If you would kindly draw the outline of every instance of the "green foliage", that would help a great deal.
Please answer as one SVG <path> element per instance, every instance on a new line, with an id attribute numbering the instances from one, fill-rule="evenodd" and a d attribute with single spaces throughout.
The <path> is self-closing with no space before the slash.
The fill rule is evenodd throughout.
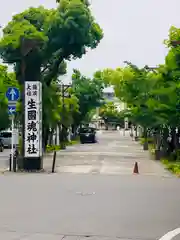
<path id="1" fill-rule="evenodd" d="M 17 83 L 14 77 L 14 74 L 12 73 L 8 73 L 7 68 L 6 66 L 2 65 L 0 65 L 0 131 L 5 129 L 9 127 L 10 125 L 10 123 L 8 113 L 8 102 L 6 98 L 6 92 L 8 88 L 8 87 L 13 86 L 17 86 Z"/>
<path id="2" fill-rule="evenodd" d="M 116 96 L 123 102 L 127 103 L 127 109 L 123 111 L 123 115 L 129 119 L 131 123 L 137 126 L 139 125 L 143 127 L 144 131 L 144 136 L 148 137 L 148 133 L 155 140 L 153 144 L 149 143 L 150 148 L 152 153 L 156 155 L 156 150 L 162 151 L 163 154 L 168 155 L 170 160 L 176 161 L 177 162 L 168 164 L 168 169 L 174 172 L 179 172 L 179 163 L 180 159 L 179 154 L 180 144 L 179 139 L 180 129 L 179 125 L 180 119 L 180 46 L 180 29 L 172 26 L 169 32 L 169 38 L 165 42 L 166 46 L 170 49 L 165 59 L 165 63 L 163 65 L 159 65 L 155 68 L 151 68 L 146 65 L 142 69 L 130 62 L 126 61 L 126 66 L 122 68 L 112 69 L 105 69 L 101 72 L 101 76 L 104 80 L 106 84 L 113 85 Z M 144 139 L 141 139 L 141 143 L 144 143 Z M 170 135 L 171 139 L 167 139 Z"/>
<path id="3" fill-rule="evenodd" d="M 153 139 L 151 138 L 146 138 L 148 139 L 142 138 L 140 138 L 140 143 L 143 145 L 145 142 L 149 142 L 147 143 L 152 144 L 153 143 Z"/>
<path id="4" fill-rule="evenodd" d="M 61 150 L 60 146 L 54 145 L 47 145 L 46 148 L 46 152 L 49 153 L 54 152 L 52 151 L 57 151 Z"/>
<path id="5" fill-rule="evenodd" d="M 72 76 L 72 93 L 78 100 L 79 108 L 79 112 L 77 112 L 73 115 L 76 125 L 78 125 L 87 118 L 87 114 L 93 110 L 93 109 L 101 104 L 101 100 L 103 99 L 103 87 L 102 82 L 95 78 L 91 79 L 84 76 L 77 70 L 74 70 L 74 72 Z"/>
<path id="6" fill-rule="evenodd" d="M 79 107 L 78 103 L 78 99 L 73 95 L 69 98 L 65 98 L 64 101 L 64 108 L 63 106 L 63 102 L 62 95 L 59 89 L 59 86 L 54 81 L 48 88 L 47 85 L 44 85 L 43 90 L 43 113 L 44 125 L 49 126 L 52 128 L 56 128 L 57 124 L 60 123 L 64 124 L 67 127 L 73 123 L 73 119 L 72 117 L 73 113 L 77 112 Z"/>
<path id="7" fill-rule="evenodd" d="M 95 20 L 91 13 L 88 0 L 62 0 L 58 1 L 57 8 L 53 9 L 47 9 L 42 6 L 36 8 L 32 7 L 20 13 L 13 16 L 12 19 L 3 30 L 3 36 L 0 42 L 0 54 L 3 61 L 14 65 L 15 74 L 8 75 L 8 79 L 2 75 L 7 73 L 0 70 L 0 90 L 1 88 L 0 98 L 3 98 L 5 89 L 8 84 L 11 86 L 15 84 L 22 90 L 22 86 L 25 78 L 32 78 L 31 75 L 36 78 L 39 77 L 39 68 L 41 80 L 43 87 L 43 133 L 46 136 L 42 138 L 47 140 L 47 136 L 48 129 L 52 129 L 56 128 L 57 124 L 62 124 L 67 128 L 75 122 L 77 123 L 87 115 L 88 111 L 92 109 L 96 104 L 100 95 L 100 90 L 96 90 L 98 80 L 91 81 L 91 84 L 85 84 L 90 92 L 86 91 L 88 98 L 86 104 L 94 95 L 96 100 L 92 99 L 92 103 L 86 107 L 83 102 L 84 98 L 81 95 L 86 93 L 75 90 L 75 84 L 83 88 L 83 84 L 79 84 L 79 82 L 73 83 L 73 88 L 71 92 L 71 96 L 63 101 L 58 79 L 60 76 L 65 74 L 67 65 L 66 60 L 80 58 L 85 54 L 87 50 L 96 48 L 103 36 L 102 30 Z M 5 128 L 4 123 L 7 123 L 7 103 L 4 99 L 0 103 L 0 116 L 4 119 L 1 123 L 0 128 Z M 17 105 L 18 113 L 17 120 L 22 121 L 22 106 L 20 101 Z M 22 57 L 27 67 L 24 76 L 22 76 Z"/>
<path id="8" fill-rule="evenodd" d="M 180 162 L 176 162 L 178 161 L 174 162 L 170 161 L 166 159 L 162 159 L 162 162 L 169 171 L 178 176 L 180 176 Z"/>
<path id="9" fill-rule="evenodd" d="M 115 122 L 119 124 L 124 124 L 124 116 L 120 113 L 122 112 L 119 112 L 115 104 L 110 102 L 111 103 L 108 103 L 101 107 L 99 113 L 100 117 L 102 117 L 105 122 L 106 123 Z"/>
<path id="10" fill-rule="evenodd" d="M 54 152 L 52 151 L 57 151 L 61 150 L 61 146 L 59 145 L 60 146 L 56 145 L 47 145 L 46 148 L 46 152 L 49 153 Z M 66 142 L 67 147 L 68 146 L 71 146 L 79 143 L 79 138 L 76 138 L 76 139 L 69 142 Z"/>
<path id="11" fill-rule="evenodd" d="M 64 60 L 68 60 L 82 57 L 82 55 L 86 53 L 86 49 L 88 48 L 92 49 L 96 47 L 102 38 L 103 34 L 101 28 L 95 21 L 92 15 L 89 7 L 84 1 L 76 0 L 66 1 L 68 0 L 62 0 L 56 9 L 46 9 L 42 6 L 37 8 L 32 7 L 19 14 L 15 15 L 5 28 L 3 30 L 3 37 L 0 43 L 0 50 L 1 56 L 5 62 L 12 63 L 16 63 L 16 73 L 18 70 L 18 65 L 21 58 L 21 50 L 20 43 L 22 38 L 34 40 L 34 42 L 38 42 L 40 46 L 38 53 L 40 59 L 42 72 L 42 78 L 46 83 L 49 86 L 53 79 L 57 78 L 59 74 L 59 69 Z"/>
<path id="12" fill-rule="evenodd" d="M 179 72 L 170 70 L 166 65 L 157 67 L 156 72 L 153 72 L 144 68 L 140 69 L 128 62 L 128 66 L 124 68 L 119 68 L 111 71 L 111 74 L 108 75 L 109 83 L 110 84 L 114 85 L 115 92 L 117 97 L 122 101 L 127 103 L 128 107 L 128 114 L 131 121 L 142 126 L 147 127 L 153 128 L 158 127 L 164 124 L 168 124 L 171 126 L 175 126 L 180 117 L 179 112 L 177 109 L 178 95 L 180 93 L 179 88 L 179 84 L 176 79 L 179 75 Z M 107 80 L 107 74 L 106 76 L 106 82 Z"/>

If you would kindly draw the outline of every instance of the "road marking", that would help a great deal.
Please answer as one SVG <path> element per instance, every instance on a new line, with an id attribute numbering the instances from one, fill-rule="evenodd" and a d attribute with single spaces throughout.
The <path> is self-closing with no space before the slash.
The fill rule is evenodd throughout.
<path id="1" fill-rule="evenodd" d="M 169 232 L 159 239 L 160 240 L 171 240 L 172 239 L 179 234 L 180 234 L 180 228 L 176 228 L 178 229 L 175 229 Z"/>

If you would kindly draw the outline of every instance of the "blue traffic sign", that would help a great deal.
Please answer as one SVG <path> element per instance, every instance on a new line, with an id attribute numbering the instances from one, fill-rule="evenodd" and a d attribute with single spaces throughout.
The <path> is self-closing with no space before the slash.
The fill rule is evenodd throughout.
<path id="1" fill-rule="evenodd" d="M 6 96 L 9 102 L 16 101 L 19 99 L 20 94 L 18 89 L 14 87 L 10 87 L 10 89 L 9 87 L 6 93 Z"/>
<path id="2" fill-rule="evenodd" d="M 8 106 L 8 114 L 11 115 L 15 114 L 16 112 L 16 106 Z"/>

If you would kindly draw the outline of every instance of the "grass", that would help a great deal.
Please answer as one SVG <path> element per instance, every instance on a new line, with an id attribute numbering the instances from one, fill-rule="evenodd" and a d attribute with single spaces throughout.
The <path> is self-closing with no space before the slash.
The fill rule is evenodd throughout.
<path id="1" fill-rule="evenodd" d="M 75 138 L 77 139 L 71 140 L 71 141 L 66 143 L 67 147 L 68 146 L 74 145 L 79 143 L 80 141 L 79 137 Z"/>
<path id="2" fill-rule="evenodd" d="M 155 153 L 155 148 L 154 144 L 150 143 L 152 144 L 148 144 L 149 150 L 153 156 Z"/>
<path id="3" fill-rule="evenodd" d="M 47 145 L 46 148 L 46 152 L 49 153 L 54 152 L 52 151 L 57 151 L 61 150 L 61 146 L 59 145 Z M 67 142 L 64 144 L 67 146 L 71 146 L 79 143 L 79 138 L 73 140 L 69 142 Z"/>
<path id="4" fill-rule="evenodd" d="M 175 175 L 180 177 L 180 161 L 175 161 L 177 162 L 173 161 L 175 162 L 171 161 L 167 160 L 169 159 L 161 159 L 161 162 L 165 165 L 166 169 L 170 171 L 171 173 L 175 174 Z"/>
<path id="5" fill-rule="evenodd" d="M 142 145 L 145 143 L 145 138 L 141 138 L 143 137 L 139 138 L 141 146 Z M 147 138 L 147 142 L 150 144 L 152 144 L 153 140 L 152 138 Z"/>
<path id="6" fill-rule="evenodd" d="M 58 151 L 62 149 L 61 148 L 59 145 L 47 145 L 46 148 L 46 153 L 50 153 L 54 151 Z"/>
<path id="7" fill-rule="evenodd" d="M 151 138 L 147 138 L 148 144 L 148 148 L 152 155 L 156 154 L 155 153 L 155 147 L 153 143 L 153 139 Z M 145 138 L 140 138 L 140 143 L 142 146 L 145 142 Z"/>

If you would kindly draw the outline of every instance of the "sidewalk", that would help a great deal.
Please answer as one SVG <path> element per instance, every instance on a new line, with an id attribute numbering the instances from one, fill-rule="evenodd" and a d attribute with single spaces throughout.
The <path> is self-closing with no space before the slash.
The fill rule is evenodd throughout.
<path id="1" fill-rule="evenodd" d="M 71 146 L 67 146 L 66 150 L 57 151 L 56 157 L 55 172 L 59 174 L 65 173 L 80 174 L 121 175 L 133 175 L 133 170 L 136 161 L 138 163 L 139 173 L 141 175 L 146 175 L 162 177 L 174 177 L 171 173 L 165 169 L 161 162 L 150 159 L 150 155 L 149 151 L 144 151 L 142 147 L 139 142 L 134 142 L 127 131 L 125 137 L 122 132 L 114 131 L 101 131 L 98 135 L 98 144 L 78 144 Z M 46 173 L 52 173 L 53 156 L 54 152 L 45 154 L 43 161 L 43 167 Z M 3 167 L 5 168 L 0 168 L 0 173 L 8 172 L 8 167 Z"/>
<path id="2" fill-rule="evenodd" d="M 149 151 L 144 151 L 142 146 L 139 143 L 132 140 L 127 131 L 124 137 L 122 132 L 108 132 L 104 132 L 99 135 L 99 143 L 95 144 L 85 144 L 83 145 L 79 144 L 69 147 L 65 150 L 57 152 L 56 168 L 56 172 L 61 173 L 72 173 L 77 174 L 81 173 L 86 174 L 116 175 L 132 175 L 135 162 L 138 162 L 139 172 L 142 175 L 151 175 L 165 177 L 172 177 L 172 174 L 167 171 L 161 163 L 161 162 L 150 159 L 150 155 Z M 44 159 L 44 163 L 45 169 L 52 169 L 52 164 L 53 154 L 51 154 L 46 158 Z"/>
<path id="3" fill-rule="evenodd" d="M 129 158 L 128 162 L 130 165 L 130 161 L 132 163 L 138 162 L 138 163 L 140 174 L 147 175 L 162 176 L 167 177 L 171 177 L 173 176 L 169 171 L 165 169 L 164 165 L 159 161 L 153 160 L 151 155 L 149 151 L 148 150 L 146 151 L 143 150 L 143 146 L 138 142 L 137 142 L 130 137 L 129 133 L 126 133 L 126 136 L 123 136 L 123 140 L 121 141 L 121 145 L 120 147 L 123 152 L 123 148 L 127 148 L 129 153 L 128 159 Z M 126 157 L 124 156 L 124 158 L 128 158 Z"/>

